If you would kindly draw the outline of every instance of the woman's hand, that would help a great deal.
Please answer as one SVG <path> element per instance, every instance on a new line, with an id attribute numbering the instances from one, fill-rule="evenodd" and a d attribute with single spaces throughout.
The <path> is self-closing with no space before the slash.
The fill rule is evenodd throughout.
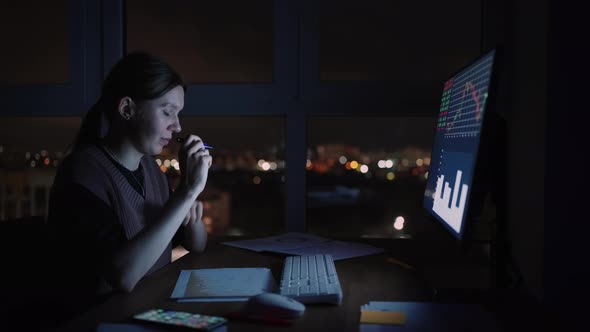
<path id="1" fill-rule="evenodd" d="M 206 228 L 202 220 L 203 216 L 203 203 L 195 200 L 183 222 L 184 228 L 184 237 L 181 244 L 186 249 L 191 252 L 199 253 L 204 251 L 207 241 L 207 233 Z"/>
<path id="2" fill-rule="evenodd" d="M 195 201 L 189 210 L 189 211 L 182 224 L 184 226 L 194 226 L 194 224 L 202 220 L 203 214 L 203 203 L 200 201 Z"/>
<path id="3" fill-rule="evenodd" d="M 212 163 L 212 159 L 201 138 L 195 135 L 190 135 L 186 140 L 179 152 L 179 156 L 181 172 L 181 181 L 180 185 L 197 195 L 201 193 L 205 187 L 208 175 L 208 170 Z"/>

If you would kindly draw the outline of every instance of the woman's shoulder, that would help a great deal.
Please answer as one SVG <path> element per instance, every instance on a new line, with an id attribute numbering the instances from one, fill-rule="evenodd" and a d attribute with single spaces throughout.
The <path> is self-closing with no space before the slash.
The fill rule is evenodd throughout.
<path id="1" fill-rule="evenodd" d="M 81 166 L 91 167 L 98 164 L 101 156 L 103 154 L 99 147 L 95 145 L 88 145 L 73 151 L 65 157 L 62 163 L 62 167 L 74 167 L 77 169 L 79 168 L 75 166 Z"/>
<path id="2" fill-rule="evenodd" d="M 57 177 L 74 180 L 87 179 L 95 178 L 103 174 L 101 164 L 103 165 L 105 157 L 99 147 L 94 145 L 91 145 L 75 150 L 65 157 L 60 166 L 57 173 Z"/>
<path id="3" fill-rule="evenodd" d="M 77 149 L 65 157 L 58 169 L 53 184 L 52 195 L 59 196 L 70 196 L 77 192 L 78 188 L 82 188 L 92 193 L 107 203 L 110 189 L 109 173 L 108 169 L 105 165 L 106 156 L 102 152 L 98 146 L 88 146 Z"/>

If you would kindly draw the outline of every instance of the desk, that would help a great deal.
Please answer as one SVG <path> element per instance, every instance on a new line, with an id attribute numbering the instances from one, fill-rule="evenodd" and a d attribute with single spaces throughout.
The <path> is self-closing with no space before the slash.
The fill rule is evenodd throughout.
<path id="1" fill-rule="evenodd" d="M 412 250 L 416 245 L 415 241 L 375 240 L 365 240 L 364 242 L 380 246 L 387 245 L 386 253 L 337 261 L 335 265 L 343 291 L 343 301 L 340 306 L 313 304 L 306 305 L 305 315 L 288 328 L 289 331 L 329 330 L 342 331 L 357 331 L 359 326 L 360 306 L 371 301 L 431 301 L 433 293 L 426 278 L 421 278 L 417 269 L 409 269 L 387 261 L 393 252 L 399 253 L 396 258 L 413 263 L 426 258 L 416 254 L 422 251 Z M 140 281 L 132 293 L 126 294 L 116 294 L 106 301 L 62 326 L 59 330 L 70 331 L 93 331 L 100 322 L 126 322 L 134 314 L 154 307 L 220 316 L 224 316 L 229 312 L 241 310 L 246 302 L 178 303 L 169 299 L 181 269 L 236 267 L 269 267 L 278 282 L 282 271 L 284 256 L 267 253 L 259 253 L 219 244 L 229 238 L 210 239 L 204 254 L 198 255 L 190 253 Z M 286 331 L 285 327 L 264 325 L 246 322 L 230 321 L 228 331 Z M 441 255 L 436 255 L 430 263 L 441 262 Z"/>

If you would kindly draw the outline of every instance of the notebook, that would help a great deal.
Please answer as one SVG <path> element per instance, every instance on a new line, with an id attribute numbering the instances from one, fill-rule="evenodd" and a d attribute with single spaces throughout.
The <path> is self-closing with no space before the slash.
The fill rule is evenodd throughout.
<path id="1" fill-rule="evenodd" d="M 176 299 L 180 302 L 245 301 L 252 296 L 266 292 L 273 292 L 276 288 L 276 283 L 269 268 L 220 268 L 218 269 L 207 269 L 181 270 L 179 277 L 171 296 L 172 299 Z"/>

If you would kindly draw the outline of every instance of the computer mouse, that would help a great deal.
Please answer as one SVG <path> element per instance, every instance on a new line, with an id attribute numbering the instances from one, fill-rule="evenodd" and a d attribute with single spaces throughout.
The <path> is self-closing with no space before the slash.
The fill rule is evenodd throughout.
<path id="1" fill-rule="evenodd" d="M 261 293 L 250 298 L 247 303 L 245 313 L 250 317 L 257 318 L 272 318 L 285 319 L 289 320 L 298 318 L 302 316 L 305 310 L 305 305 L 291 298 L 275 293 Z"/>

